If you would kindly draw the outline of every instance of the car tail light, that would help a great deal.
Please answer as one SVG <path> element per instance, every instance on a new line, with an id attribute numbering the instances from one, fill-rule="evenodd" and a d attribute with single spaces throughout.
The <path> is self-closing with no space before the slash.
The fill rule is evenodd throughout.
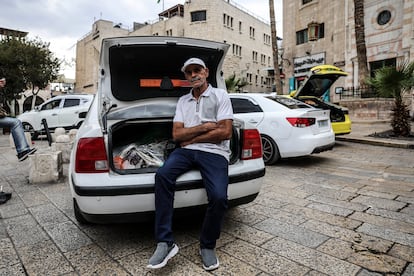
<path id="1" fill-rule="evenodd" d="M 288 117 L 287 120 L 292 126 L 301 128 L 308 127 L 315 124 L 316 120 L 315 118 L 302 118 Z"/>
<path id="2" fill-rule="evenodd" d="M 78 173 L 101 173 L 108 172 L 109 169 L 106 150 L 103 137 L 95 137 L 93 138 L 81 138 L 78 142 L 76 154 L 75 171 Z"/>
<path id="3" fill-rule="evenodd" d="M 244 160 L 254 159 L 258 158 L 262 158 L 262 146 L 261 137 L 257 129 L 249 129 L 243 131 L 242 148 L 242 154 L 241 159 Z"/>

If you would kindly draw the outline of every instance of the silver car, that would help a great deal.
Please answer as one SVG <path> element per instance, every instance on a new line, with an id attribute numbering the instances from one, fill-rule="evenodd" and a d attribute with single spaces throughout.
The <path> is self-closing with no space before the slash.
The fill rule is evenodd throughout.
<path id="1" fill-rule="evenodd" d="M 128 222 L 147 219 L 154 214 L 154 173 L 176 146 L 172 139 L 172 122 L 178 98 L 191 90 L 180 69 L 182 63 L 190 57 L 197 56 L 205 60 L 210 71 L 209 82 L 215 87 L 226 88 L 220 68 L 229 45 L 211 41 L 183 38 L 151 36 L 152 37 L 134 37 L 110 38 L 103 40 L 100 62 L 98 90 L 89 112 L 78 132 L 72 153 L 69 168 L 69 182 L 73 199 L 75 216 L 79 222 Z M 246 203 L 253 201 L 259 193 L 265 172 L 260 135 L 255 127 L 241 120 L 235 120 L 233 124 L 233 136 L 231 140 L 231 153 L 229 171 L 229 189 L 228 193 L 230 206 Z M 197 169 L 178 177 L 174 205 L 178 213 L 188 214 L 187 210 L 207 205 L 207 198 L 201 176 Z"/>

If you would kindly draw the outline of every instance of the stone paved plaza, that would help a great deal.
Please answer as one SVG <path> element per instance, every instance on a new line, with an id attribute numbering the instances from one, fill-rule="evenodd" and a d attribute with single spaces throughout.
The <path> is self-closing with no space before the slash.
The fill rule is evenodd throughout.
<path id="1" fill-rule="evenodd" d="M 265 180 L 260 194 L 254 202 L 229 210 L 222 234 L 218 243 L 217 250 L 221 266 L 211 273 L 203 271 L 198 251 L 198 232 L 200 228 L 200 220 L 197 216 L 175 221 L 175 236 L 180 249 L 179 254 L 171 260 L 166 267 L 157 271 L 147 270 L 146 264 L 154 249 L 152 222 L 136 224 L 98 225 L 79 225 L 74 217 L 67 179 L 67 164 L 64 165 L 64 178 L 56 183 L 48 184 L 28 184 L 29 161 L 18 163 L 14 150 L 10 148 L 8 137 L 0 134 L 0 182 L 5 191 L 13 192 L 12 200 L 0 206 L 0 275 L 218 275 L 356 275 L 360 276 L 377 275 L 414 275 L 414 150 L 370 145 L 339 141 L 333 150 L 308 157 L 285 160 L 274 166 L 267 166 Z M 47 141 L 35 141 L 37 147 L 48 148 Z"/>

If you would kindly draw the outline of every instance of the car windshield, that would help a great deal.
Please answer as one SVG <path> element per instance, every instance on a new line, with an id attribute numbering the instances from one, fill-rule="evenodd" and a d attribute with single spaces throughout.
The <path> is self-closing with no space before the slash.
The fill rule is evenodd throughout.
<path id="1" fill-rule="evenodd" d="M 276 102 L 291 109 L 310 108 L 312 107 L 302 102 L 291 98 L 285 97 L 275 97 L 269 96 L 265 98 L 267 98 Z"/>

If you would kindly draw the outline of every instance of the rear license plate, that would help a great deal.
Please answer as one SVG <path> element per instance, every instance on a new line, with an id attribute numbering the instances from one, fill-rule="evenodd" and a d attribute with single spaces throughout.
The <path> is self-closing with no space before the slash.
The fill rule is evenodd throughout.
<path id="1" fill-rule="evenodd" d="M 328 125 L 328 120 L 321 120 L 319 121 L 318 122 L 318 126 L 321 127 L 327 127 Z"/>

